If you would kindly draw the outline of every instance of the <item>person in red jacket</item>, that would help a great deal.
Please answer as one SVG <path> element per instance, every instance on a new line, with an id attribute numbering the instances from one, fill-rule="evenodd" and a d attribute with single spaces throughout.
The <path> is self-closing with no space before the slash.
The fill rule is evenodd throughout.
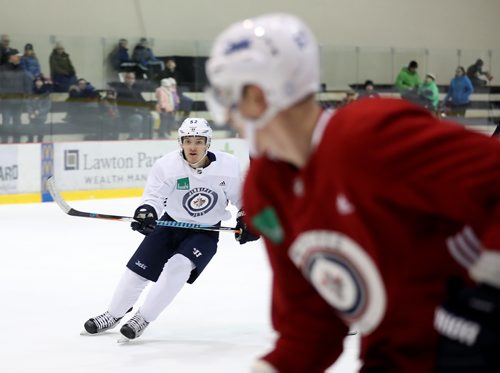
<path id="1" fill-rule="evenodd" d="M 350 327 L 361 333 L 362 372 L 495 372 L 500 370 L 500 150 L 498 140 L 469 131 L 460 125 L 440 121 L 424 109 L 402 100 L 379 98 L 357 101 L 335 111 L 322 110 L 315 98 L 320 83 L 319 50 L 314 35 L 300 19 L 288 14 L 269 14 L 232 24 L 217 37 L 206 66 L 210 87 L 207 91 L 207 103 L 216 122 L 229 123 L 246 135 L 253 160 L 246 178 L 243 194 L 247 222 L 253 232 L 263 235 L 273 273 L 272 320 L 278 336 L 274 348 L 254 364 L 252 373 L 322 372 L 334 363 L 342 351 L 342 342 Z"/>

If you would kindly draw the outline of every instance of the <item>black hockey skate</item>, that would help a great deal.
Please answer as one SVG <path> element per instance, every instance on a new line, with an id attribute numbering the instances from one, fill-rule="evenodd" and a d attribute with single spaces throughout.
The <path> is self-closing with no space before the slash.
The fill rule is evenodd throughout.
<path id="1" fill-rule="evenodd" d="M 107 310 L 106 312 L 102 314 L 90 319 L 85 322 L 84 327 L 87 333 L 94 335 L 95 334 L 101 333 L 107 330 L 114 328 L 119 322 L 123 317 L 117 318 L 113 317 Z M 132 309 L 131 307 L 127 312 L 128 314 Z"/>
<path id="2" fill-rule="evenodd" d="M 138 310 L 135 315 L 122 326 L 119 332 L 129 340 L 131 340 L 139 337 L 143 332 L 148 325 L 149 324 L 140 313 Z"/>

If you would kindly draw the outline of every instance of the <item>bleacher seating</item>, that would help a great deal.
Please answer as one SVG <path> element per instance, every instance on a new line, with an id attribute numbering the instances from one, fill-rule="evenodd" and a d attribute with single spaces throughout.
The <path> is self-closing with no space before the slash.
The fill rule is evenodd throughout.
<path id="1" fill-rule="evenodd" d="M 102 139 L 107 130 L 101 123 L 93 119 L 84 124 L 71 123 L 65 120 L 69 105 L 67 93 L 52 93 L 50 97 L 52 102 L 52 109 L 43 130 L 44 135 L 49 135 L 53 141 L 82 140 Z M 490 87 L 489 91 L 471 94 L 471 106 L 467 110 L 465 118 L 460 118 L 456 121 L 470 128 L 491 135 L 500 121 L 500 87 Z M 211 119 L 204 100 L 204 92 L 197 91 L 193 92 L 184 92 L 184 94 L 193 100 L 191 116 L 201 117 L 209 120 Z M 347 89 L 336 90 L 318 93 L 317 98 L 325 107 L 337 107 L 345 96 Z M 22 117 L 22 125 L 20 129 L 21 136 L 27 136 L 34 133 L 39 129 L 29 124 L 28 116 L 25 112 Z M 151 104 L 152 121 L 157 127 L 158 117 L 154 111 L 155 103 L 155 97 L 154 92 L 143 92 L 144 99 Z M 399 94 L 392 86 L 376 86 L 376 91 L 383 97 L 399 97 Z M 221 137 L 235 134 L 227 127 L 218 130 L 218 136 Z M 440 100 L 444 98 L 448 86 L 440 86 Z M 128 136 L 125 127 L 118 138 L 123 140 Z M 350 86 L 354 91 L 359 87 L 355 85 Z M 100 93 L 104 95 L 104 91 Z"/>

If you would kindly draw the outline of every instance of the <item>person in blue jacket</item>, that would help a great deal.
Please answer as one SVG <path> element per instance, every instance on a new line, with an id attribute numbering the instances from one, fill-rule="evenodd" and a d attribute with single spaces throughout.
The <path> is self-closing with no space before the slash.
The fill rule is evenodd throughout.
<path id="1" fill-rule="evenodd" d="M 36 55 L 32 44 L 29 43 L 25 45 L 23 57 L 22 55 L 21 60 L 20 66 L 27 72 L 28 72 L 33 80 L 37 77 L 41 75 L 41 71 L 40 64 Z"/>
<path id="2" fill-rule="evenodd" d="M 116 48 L 112 52 L 110 56 L 110 60 L 113 67 L 116 71 L 123 71 L 125 67 L 123 64 L 131 65 L 132 61 L 129 55 L 128 48 L 128 39 L 121 38 Z"/>
<path id="3" fill-rule="evenodd" d="M 466 75 L 464 67 L 458 66 L 455 73 L 455 77 L 451 81 L 448 90 L 448 92 L 444 99 L 443 104 L 449 108 L 448 116 L 459 116 L 464 117 L 466 110 L 470 103 L 469 99 L 471 94 L 474 90 L 473 86 L 470 80 Z"/>

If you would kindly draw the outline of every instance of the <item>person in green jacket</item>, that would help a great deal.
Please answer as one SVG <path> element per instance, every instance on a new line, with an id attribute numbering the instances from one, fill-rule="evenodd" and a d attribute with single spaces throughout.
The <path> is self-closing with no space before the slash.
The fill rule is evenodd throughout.
<path id="1" fill-rule="evenodd" d="M 65 48 L 58 42 L 55 46 L 49 58 L 50 71 L 54 88 L 54 92 L 68 92 L 70 87 L 77 84 L 76 72 L 69 55 L 65 50 Z"/>
<path id="2" fill-rule="evenodd" d="M 418 88 L 418 95 L 425 107 L 432 111 L 437 111 L 439 103 L 439 91 L 437 85 L 435 81 L 437 77 L 431 73 L 427 73 L 423 82 Z"/>
<path id="3" fill-rule="evenodd" d="M 415 61 L 411 61 L 407 67 L 403 67 L 399 73 L 396 79 L 395 85 L 399 90 L 402 96 L 408 91 L 415 90 L 420 86 L 421 82 L 420 76 L 419 76 L 417 71 L 418 67 L 418 63 Z"/>

